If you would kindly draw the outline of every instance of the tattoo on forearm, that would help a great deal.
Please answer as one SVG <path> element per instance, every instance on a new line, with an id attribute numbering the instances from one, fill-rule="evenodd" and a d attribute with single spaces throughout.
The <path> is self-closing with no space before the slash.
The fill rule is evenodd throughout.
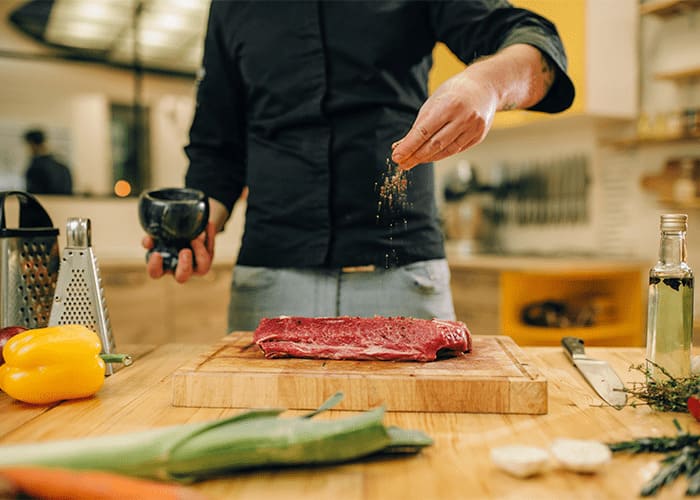
<path id="1" fill-rule="evenodd" d="M 503 107 L 502 110 L 506 111 L 515 109 L 517 108 L 517 104 L 513 102 L 508 102 L 510 103 L 506 103 Z"/>
<path id="2" fill-rule="evenodd" d="M 540 54 L 541 58 L 541 70 L 543 78 L 545 89 L 545 94 L 549 91 L 553 84 L 556 73 L 555 72 L 553 65 L 548 56 L 541 52 Z"/>

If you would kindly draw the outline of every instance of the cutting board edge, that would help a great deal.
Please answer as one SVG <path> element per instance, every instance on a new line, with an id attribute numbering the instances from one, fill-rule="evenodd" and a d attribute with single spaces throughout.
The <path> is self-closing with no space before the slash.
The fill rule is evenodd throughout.
<path id="1" fill-rule="evenodd" d="M 254 367 L 233 372 L 223 371 L 214 364 L 214 369 L 207 371 L 207 362 L 216 359 L 235 359 L 235 355 L 217 355 L 230 349 L 232 344 L 243 344 L 243 350 L 256 347 L 250 341 L 252 332 L 234 332 L 213 345 L 210 351 L 179 367 L 172 375 L 172 405 L 186 407 L 241 408 L 283 407 L 288 409 L 313 410 L 333 393 L 343 389 L 347 397 L 335 408 L 340 410 L 361 411 L 384 404 L 388 411 L 443 413 L 547 414 L 548 408 L 548 382 L 537 367 L 511 337 L 503 335 L 474 335 L 474 347 L 497 344 L 499 350 L 517 370 L 508 374 L 489 374 L 460 376 L 461 371 L 404 374 L 391 372 L 380 374 L 363 372 L 359 374 L 348 371 L 326 371 L 321 373 L 316 369 L 283 368 L 272 371 L 261 371 Z M 246 360 L 241 357 L 240 364 L 245 366 Z M 439 384 L 430 390 L 430 383 Z M 290 399 L 290 392 L 296 399 Z"/>
<path id="2" fill-rule="evenodd" d="M 262 377 L 272 375 L 293 375 L 299 377 L 329 377 L 347 379 L 369 379 L 368 373 L 354 373 L 350 371 L 337 371 L 332 373 L 326 372 L 319 374 L 318 371 L 301 369 L 292 371 L 288 369 L 264 372 L 259 370 L 238 369 L 237 371 L 225 373 L 220 370 L 198 370 L 183 366 L 174 371 L 173 377 L 196 375 L 207 377 L 223 376 L 246 376 L 253 377 L 258 376 Z M 413 380 L 436 381 L 450 380 L 455 381 L 466 379 L 473 382 L 507 381 L 512 382 L 521 381 L 526 383 L 530 382 L 534 383 L 548 380 L 541 374 L 533 374 L 532 377 L 517 376 L 506 374 L 499 374 L 475 376 L 462 375 L 458 373 L 417 373 L 407 377 Z M 398 378 L 398 374 L 387 373 L 389 374 L 372 374 L 370 378 L 380 380 L 390 380 Z"/>
<path id="3" fill-rule="evenodd" d="M 266 374 L 256 373 L 245 374 L 239 373 L 222 377 L 220 372 L 211 377 L 201 377 L 202 373 L 179 371 L 172 375 L 173 390 L 171 404 L 178 407 L 241 408 L 283 407 L 293 410 L 313 410 L 334 393 L 342 390 L 346 397 L 333 409 L 353 411 L 363 411 L 383 404 L 389 412 L 468 413 L 527 414 L 546 414 L 548 410 L 548 381 L 541 377 L 533 381 L 520 378 L 504 377 L 500 379 L 474 379 L 450 382 L 453 394 L 468 393 L 474 386 L 475 382 L 481 382 L 479 390 L 492 395 L 492 399 L 433 398 L 434 392 L 429 385 L 436 379 L 420 378 L 411 380 L 409 388 L 406 381 L 389 379 L 372 390 L 360 376 L 351 381 L 346 377 L 323 377 L 298 375 L 291 383 L 296 386 L 305 386 L 304 396 L 299 397 L 300 391 L 285 391 L 283 378 L 281 385 L 270 381 Z M 267 386 L 265 391 L 245 389 Z M 294 400 L 284 396 L 288 393 L 298 395 Z"/>

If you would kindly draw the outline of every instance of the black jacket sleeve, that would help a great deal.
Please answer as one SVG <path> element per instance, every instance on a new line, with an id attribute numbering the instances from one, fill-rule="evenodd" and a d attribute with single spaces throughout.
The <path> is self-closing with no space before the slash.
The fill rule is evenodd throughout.
<path id="1" fill-rule="evenodd" d="M 491 55 L 508 46 L 521 43 L 531 45 L 537 48 L 553 62 L 557 72 L 553 86 L 545 97 L 530 109 L 552 113 L 560 112 L 571 106 L 575 94 L 574 85 L 566 73 L 567 61 L 564 48 L 555 26 L 545 18 L 525 9 L 515 8 L 505 0 L 470 0 L 466 1 L 430 2 L 432 25 L 438 39 L 447 45 L 463 63 L 468 64 L 481 57 Z"/>
<path id="2" fill-rule="evenodd" d="M 198 79 L 195 112 L 189 135 L 189 144 L 184 149 L 189 159 L 189 166 L 185 180 L 186 186 L 202 190 L 207 195 L 221 202 L 228 209 L 230 213 L 245 184 L 245 158 L 246 154 L 244 92 L 241 80 L 235 61 L 235 55 L 227 49 L 220 20 L 228 17 L 219 15 L 218 10 L 227 7 L 228 2 L 212 2 L 210 12 L 204 47 L 203 63 Z"/>

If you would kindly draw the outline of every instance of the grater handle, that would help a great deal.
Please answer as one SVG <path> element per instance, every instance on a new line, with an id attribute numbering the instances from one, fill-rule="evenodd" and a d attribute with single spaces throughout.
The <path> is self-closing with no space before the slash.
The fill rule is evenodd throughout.
<path id="1" fill-rule="evenodd" d="M 66 229 L 67 243 L 67 247 L 72 248 L 87 248 L 91 246 L 91 226 L 90 219 L 84 218 L 72 217 L 68 219 Z"/>
<path id="2" fill-rule="evenodd" d="M 52 222 L 49 215 L 41 205 L 35 196 L 29 193 L 22 191 L 5 191 L 0 193 L 0 229 L 6 229 L 5 206 L 6 199 L 10 196 L 16 196 L 20 203 L 19 208 L 19 228 L 52 228 Z"/>

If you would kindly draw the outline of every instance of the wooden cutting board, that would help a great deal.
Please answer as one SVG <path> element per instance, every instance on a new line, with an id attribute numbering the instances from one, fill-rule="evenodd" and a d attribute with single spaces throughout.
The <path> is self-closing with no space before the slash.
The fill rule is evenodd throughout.
<path id="1" fill-rule="evenodd" d="M 462 356 L 431 362 L 351 361 L 320 360 L 289 358 L 265 359 L 259 347 L 252 343 L 252 332 L 236 332 L 219 341 L 205 354 L 176 370 L 173 376 L 173 406 L 193 407 L 316 409 L 322 402 L 337 391 L 344 392 L 344 399 L 335 409 L 365 410 L 384 404 L 389 411 L 515 413 L 547 414 L 547 381 L 513 340 L 506 336 L 474 336 L 472 352 Z"/>

